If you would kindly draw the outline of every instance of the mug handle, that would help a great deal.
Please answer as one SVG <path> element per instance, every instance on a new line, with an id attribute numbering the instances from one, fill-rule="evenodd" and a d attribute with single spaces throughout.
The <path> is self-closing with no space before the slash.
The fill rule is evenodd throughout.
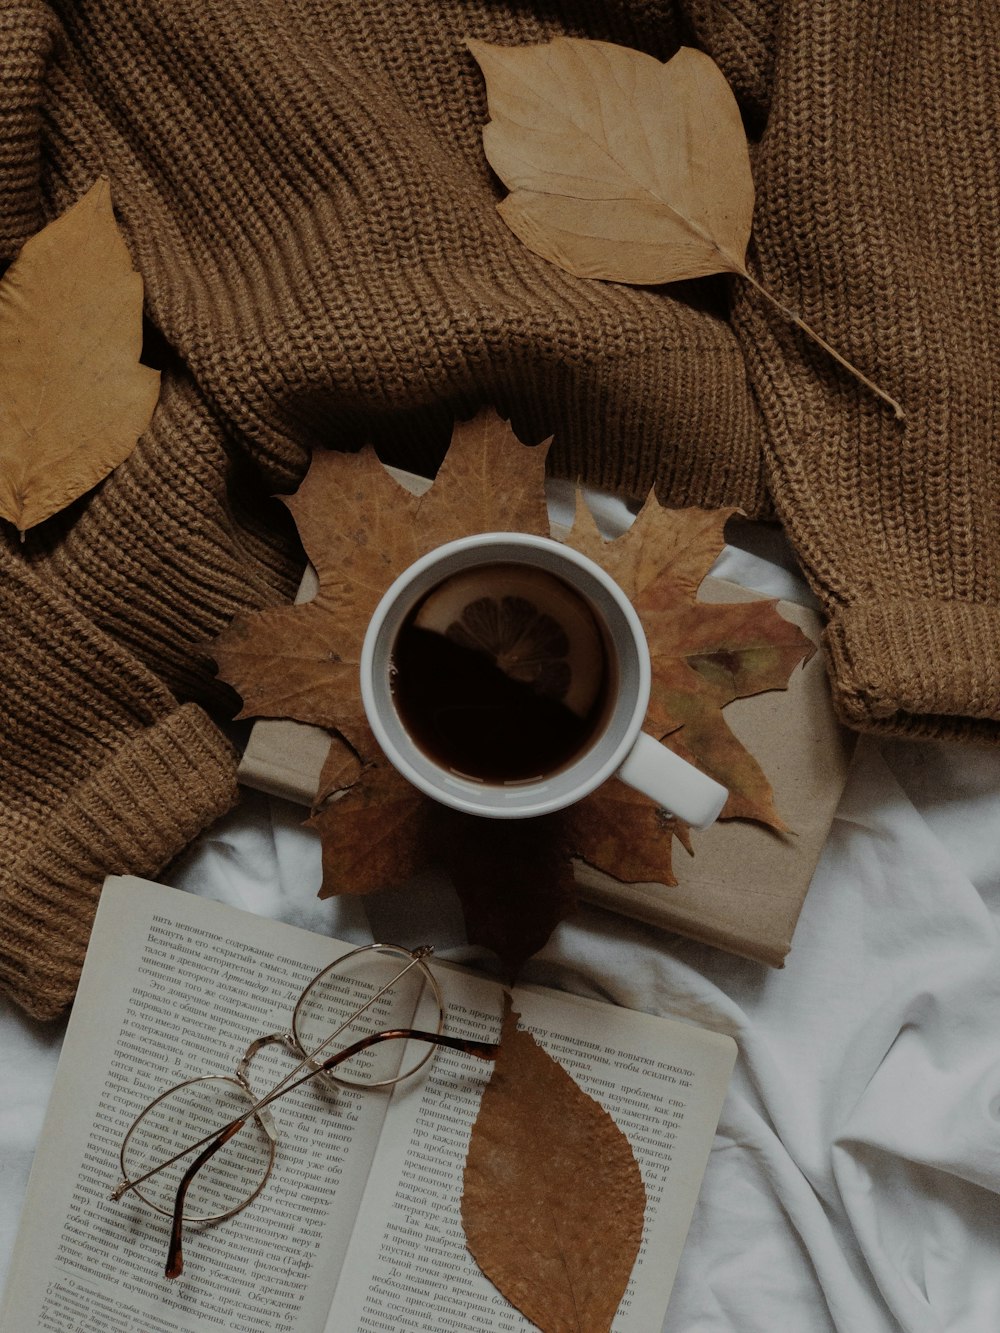
<path id="1" fill-rule="evenodd" d="M 726 788 L 647 734 L 640 732 L 632 749 L 615 775 L 627 784 L 653 799 L 671 813 L 696 829 L 706 828 L 717 819 L 729 795 Z"/>

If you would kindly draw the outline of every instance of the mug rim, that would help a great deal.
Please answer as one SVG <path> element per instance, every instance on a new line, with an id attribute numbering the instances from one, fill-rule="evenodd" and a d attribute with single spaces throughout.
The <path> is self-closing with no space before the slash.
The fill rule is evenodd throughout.
<path id="1" fill-rule="evenodd" d="M 614 775 L 634 746 L 648 709 L 652 675 L 649 648 L 638 613 L 618 583 L 595 561 L 556 539 L 518 532 L 494 531 L 454 539 L 432 548 L 397 575 L 379 600 L 366 628 L 359 663 L 361 696 L 367 720 L 385 757 L 412 785 L 430 797 L 457 810 L 489 818 L 525 818 L 550 813 L 576 803 Z M 479 782 L 456 775 L 434 761 L 407 736 L 413 749 L 440 778 L 436 782 L 419 769 L 402 753 L 383 722 L 375 686 L 375 656 L 383 626 L 403 594 L 449 558 L 490 547 L 507 547 L 507 555 L 501 550 L 488 563 L 501 563 L 508 557 L 519 563 L 529 563 L 524 557 L 531 551 L 542 551 L 589 576 L 614 603 L 629 630 L 636 658 L 636 689 L 630 717 L 617 744 L 604 760 L 570 787 L 545 795 L 544 789 L 586 763 L 593 746 L 556 773 L 533 781 L 510 784 Z M 489 803 L 477 798 L 477 793 L 509 793 L 511 804 Z M 436 585 L 430 581 L 403 611 L 403 619 L 419 596 Z M 574 589 L 592 604 L 594 599 L 574 582 Z M 522 799 L 537 789 L 540 797 L 533 802 Z M 458 571 L 460 567 L 441 574 L 441 580 Z"/>

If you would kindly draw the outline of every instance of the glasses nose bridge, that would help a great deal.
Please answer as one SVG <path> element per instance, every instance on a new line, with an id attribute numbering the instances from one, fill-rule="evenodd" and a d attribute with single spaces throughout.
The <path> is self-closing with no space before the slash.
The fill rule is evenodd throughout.
<path id="1" fill-rule="evenodd" d="M 299 1052 L 293 1034 L 289 1031 L 268 1034 L 257 1038 L 247 1047 L 235 1071 L 235 1077 L 255 1102 L 260 1099 L 249 1083 L 249 1066 L 256 1055 L 265 1047 L 276 1044 L 284 1046 L 297 1056 Z M 272 1142 L 276 1144 L 278 1140 L 277 1128 L 270 1110 L 266 1106 L 258 1109 L 255 1113 L 257 1119 Z"/>
<path id="2" fill-rule="evenodd" d="M 270 1045 L 279 1044 L 296 1053 L 298 1049 L 294 1036 L 291 1031 L 272 1033 L 256 1038 L 246 1049 L 236 1069 L 236 1076 L 241 1083 L 247 1084 L 249 1067 L 252 1061 L 261 1050 Z"/>

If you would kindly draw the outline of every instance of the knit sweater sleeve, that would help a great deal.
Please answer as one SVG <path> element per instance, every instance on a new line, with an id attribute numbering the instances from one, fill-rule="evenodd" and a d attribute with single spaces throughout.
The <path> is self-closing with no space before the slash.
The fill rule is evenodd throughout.
<path id="1" fill-rule="evenodd" d="M 193 701 L 231 709 L 232 701 L 215 683 L 203 647 L 234 614 L 292 594 L 296 561 L 287 530 L 242 448 L 169 348 L 165 348 L 161 396 L 152 424 L 129 459 L 84 500 L 18 542 L 11 526 L 0 521 L 0 823 L 4 852 L 0 873 L 0 990 L 37 1017 L 54 1017 L 68 1005 L 75 991 L 101 884 L 107 873 L 155 875 L 236 800 L 235 756 L 221 731 Z M 41 0 L 15 0 L 0 11 L 0 261 L 11 256 L 55 210 L 44 186 L 45 120 L 55 60 L 66 54 L 64 34 L 52 8 Z M 72 167 L 90 180 L 102 167 L 80 149 L 70 153 Z"/>
<path id="2" fill-rule="evenodd" d="M 144 666 L 81 615 L 60 592 L 37 576 L 7 542 L 0 545 L 0 729 L 0 823 L 5 856 L 0 867 L 0 990 L 39 1018 L 52 1018 L 67 1006 L 75 991 L 101 884 L 108 873 L 156 874 L 202 830 L 236 801 L 235 760 L 229 742 L 196 704 L 180 705 Z"/>
<path id="3" fill-rule="evenodd" d="M 904 404 L 904 422 L 752 293 L 741 295 L 736 318 L 753 388 L 765 418 L 764 445 L 771 495 L 829 618 L 825 641 L 840 716 L 861 730 L 916 736 L 1000 740 L 1000 385 L 996 300 L 1000 285 L 1000 155 L 996 129 L 1000 108 L 1000 7 L 964 0 L 943 10 L 925 6 L 873 7 L 854 0 L 783 7 L 777 34 L 771 113 L 756 161 L 755 266 L 763 281 L 853 362 Z"/>

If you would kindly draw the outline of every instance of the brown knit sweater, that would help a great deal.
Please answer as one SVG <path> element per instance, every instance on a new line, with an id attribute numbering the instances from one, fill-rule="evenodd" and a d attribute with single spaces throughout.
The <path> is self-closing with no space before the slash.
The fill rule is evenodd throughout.
<path id="1" fill-rule="evenodd" d="M 1000 8 L 973 0 L 874 6 L 861 0 L 782 4 L 776 0 L 548 0 L 7 0 L 0 10 L 0 260 L 105 172 L 135 262 L 146 282 L 150 358 L 164 369 L 161 403 L 134 456 L 92 495 L 17 543 L 9 530 L 0 544 L 1 745 L 0 986 L 33 1013 L 53 1016 L 71 999 L 100 882 L 107 871 L 154 873 L 235 799 L 233 756 L 207 712 L 226 705 L 201 647 L 237 611 L 290 595 L 298 570 L 294 533 L 271 495 L 297 486 L 313 448 L 375 440 L 386 462 L 433 470 L 456 414 L 495 403 L 527 440 L 554 432 L 553 468 L 636 498 L 655 483 L 664 502 L 741 505 L 750 515 L 778 512 L 831 619 L 827 639 L 838 707 L 853 726 L 900 734 L 996 738 L 1000 716 L 1000 471 L 991 465 L 997 434 L 998 159 Z M 485 89 L 462 38 L 524 44 L 561 32 L 619 42 L 667 59 L 682 41 L 707 49 L 724 68 L 746 113 L 758 188 L 751 262 L 766 284 L 907 406 L 906 427 L 752 295 L 715 279 L 652 291 L 574 280 L 529 254 L 495 216 L 499 188 L 482 156 Z"/>

